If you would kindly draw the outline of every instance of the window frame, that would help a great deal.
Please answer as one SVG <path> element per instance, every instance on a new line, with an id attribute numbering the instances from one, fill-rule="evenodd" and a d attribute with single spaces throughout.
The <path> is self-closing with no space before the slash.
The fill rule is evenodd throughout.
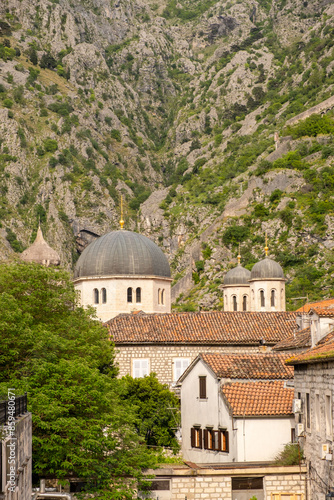
<path id="1" fill-rule="evenodd" d="M 131 360 L 132 376 L 134 378 L 142 378 L 149 375 L 150 371 L 150 362 L 149 358 L 134 358 Z M 135 363 L 139 363 L 139 367 L 135 367 Z M 139 375 L 136 374 L 137 369 L 139 371 Z M 144 361 L 146 364 L 146 366 L 144 366 Z"/>
<path id="2" fill-rule="evenodd" d="M 96 288 L 94 288 L 93 291 L 93 298 L 94 304 L 99 304 L 99 290 Z"/>
<path id="3" fill-rule="evenodd" d="M 207 377 L 205 376 L 200 376 L 198 377 L 199 383 L 199 399 L 202 400 L 207 400 Z"/>
<path id="4" fill-rule="evenodd" d="M 136 290 L 136 303 L 140 303 L 142 302 L 141 297 L 142 299 L 141 294 L 142 296 L 141 291 L 141 287 L 137 287 Z"/>
<path id="5" fill-rule="evenodd" d="M 306 428 L 310 430 L 311 428 L 311 416 L 310 397 L 310 392 L 306 392 L 305 395 L 305 412 Z"/>
<path id="6" fill-rule="evenodd" d="M 107 302 L 107 292 L 106 288 L 102 288 L 101 291 L 101 302 L 102 304 L 106 304 Z"/>
<path id="7" fill-rule="evenodd" d="M 127 290 L 127 303 L 133 303 L 133 292 L 132 287 L 128 287 Z"/>
<path id="8" fill-rule="evenodd" d="M 184 372 L 188 367 L 190 364 L 190 358 L 173 358 L 173 382 L 177 382 L 177 381 Z M 176 368 L 176 364 L 177 362 L 181 362 L 182 364 L 181 368 L 179 369 Z M 182 371 L 183 364 L 186 364 L 185 368 Z M 177 376 L 178 371 L 180 371 L 180 372 L 179 376 Z"/>
<path id="9" fill-rule="evenodd" d="M 333 431 L 332 407 L 332 394 L 330 391 L 326 391 L 325 394 L 325 424 L 326 438 L 331 439 L 332 439 Z"/>
<path id="10" fill-rule="evenodd" d="M 201 449 L 203 448 L 203 432 L 201 428 L 196 426 L 193 426 L 191 429 L 191 434 L 190 438 L 191 446 L 192 448 Z"/>
<path id="11" fill-rule="evenodd" d="M 211 428 L 205 428 L 203 434 L 203 448 L 210 451 L 215 451 L 229 453 L 229 432 L 225 429 L 221 429 L 215 430 Z"/>

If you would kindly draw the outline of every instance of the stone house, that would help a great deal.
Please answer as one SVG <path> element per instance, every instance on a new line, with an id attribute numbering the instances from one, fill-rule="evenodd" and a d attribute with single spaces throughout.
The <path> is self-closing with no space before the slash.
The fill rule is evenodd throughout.
<path id="1" fill-rule="evenodd" d="M 236 353 L 255 353 L 270 349 L 280 341 L 291 336 L 296 329 L 296 312 L 231 312 L 213 311 L 211 312 L 191 312 L 164 314 L 146 314 L 142 312 L 134 314 L 121 314 L 106 323 L 111 339 L 115 344 L 116 350 L 116 363 L 118 363 L 120 377 L 129 374 L 134 377 L 144 376 L 152 372 L 156 373 L 160 382 L 168 384 L 172 388 L 184 371 L 197 356 L 201 352 Z"/>
<path id="2" fill-rule="evenodd" d="M 182 452 L 184 459 L 197 463 L 219 463 L 272 461 L 287 442 L 291 442 L 294 431 L 294 417 L 292 411 L 292 402 L 294 393 L 292 385 L 293 377 L 293 370 L 285 365 L 286 355 L 270 353 L 238 354 L 220 354 L 206 353 L 198 356 L 180 378 L 178 382 L 181 386 L 181 416 Z"/>
<path id="3" fill-rule="evenodd" d="M 326 495 L 330 490 L 334 491 L 333 434 L 334 361 L 334 331 L 324 337 L 313 347 L 305 352 L 292 357 L 286 362 L 294 367 L 295 373 L 295 396 L 297 400 L 295 420 L 299 443 L 303 449 L 308 469 L 309 497 L 313 500 L 325 500 Z"/>
<path id="4" fill-rule="evenodd" d="M 167 465 L 160 469 L 156 469 L 148 472 L 155 476 L 152 482 L 151 489 L 147 494 L 139 493 L 140 498 L 159 500 L 248 500 L 255 495 L 258 500 L 306 500 L 306 465 L 294 466 L 278 466 L 266 464 L 254 464 L 250 465 L 240 464 L 230 464 L 230 466 L 212 465 L 200 465 L 187 462 L 181 465 Z"/>

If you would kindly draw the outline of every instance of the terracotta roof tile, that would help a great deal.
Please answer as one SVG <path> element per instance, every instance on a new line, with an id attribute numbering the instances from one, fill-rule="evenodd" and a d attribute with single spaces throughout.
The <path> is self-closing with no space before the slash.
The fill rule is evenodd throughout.
<path id="1" fill-rule="evenodd" d="M 334 307 L 334 298 L 330 298 L 332 299 L 327 299 L 320 301 L 306 304 L 300 308 L 295 311 L 297 312 L 306 313 L 310 311 L 310 309 L 317 308 L 325 309 L 329 307 Z"/>
<path id="2" fill-rule="evenodd" d="M 307 327 L 299 332 L 295 333 L 291 336 L 284 339 L 276 344 L 272 349 L 276 351 L 281 351 L 297 349 L 308 348 L 311 346 L 311 336 L 310 327 Z"/>
<path id="3" fill-rule="evenodd" d="M 323 307 L 318 306 L 316 307 L 312 307 L 309 312 L 310 315 L 313 311 L 314 312 L 319 316 L 334 317 L 334 304 L 333 306 Z"/>
<path id="4" fill-rule="evenodd" d="M 334 360 L 334 330 L 318 342 L 316 346 L 298 355 L 292 357 L 287 360 L 287 363 L 293 365 L 308 363 L 313 363 L 320 362 L 328 360 Z"/>
<path id="5" fill-rule="evenodd" d="M 208 364 L 217 376 L 222 378 L 251 379 L 292 379 L 294 375 L 293 369 L 285 365 L 285 361 L 289 356 L 285 354 L 268 353 L 246 354 L 227 354 L 209 353 L 207 354 L 200 354 L 204 362 Z"/>
<path id="6" fill-rule="evenodd" d="M 267 416 L 292 415 L 292 402 L 294 395 L 294 389 L 284 387 L 284 381 L 266 381 L 264 382 L 239 382 L 222 385 L 222 393 L 231 409 L 234 416 Z"/>
<path id="7" fill-rule="evenodd" d="M 115 344 L 154 343 L 180 344 L 184 343 L 201 344 L 258 345 L 260 340 L 264 339 L 266 343 L 272 345 L 289 336 L 294 332 L 296 325 L 296 312 L 230 312 L 214 311 L 212 312 L 192 312 L 161 314 L 121 314 L 106 323 L 111 337 Z"/>

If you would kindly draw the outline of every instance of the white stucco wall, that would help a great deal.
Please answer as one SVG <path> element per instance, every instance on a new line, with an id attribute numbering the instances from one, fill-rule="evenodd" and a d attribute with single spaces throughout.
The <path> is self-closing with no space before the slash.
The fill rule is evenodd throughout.
<path id="1" fill-rule="evenodd" d="M 224 311 L 234 311 L 233 306 L 233 301 L 232 297 L 235 295 L 237 299 L 237 311 L 243 311 L 243 296 L 246 295 L 247 297 L 247 306 L 246 311 L 250 311 L 250 285 L 240 285 L 236 286 L 228 285 L 224 285 Z"/>
<path id="2" fill-rule="evenodd" d="M 170 296 L 171 282 L 171 278 L 158 278 L 150 276 L 123 276 L 117 277 L 113 276 L 97 277 L 81 278 L 74 281 L 74 285 L 80 296 L 80 304 L 83 306 L 93 306 L 96 310 L 98 319 L 102 321 L 107 321 L 121 313 L 128 313 L 141 310 L 147 313 L 171 313 L 171 300 Z M 158 304 L 158 289 L 164 289 L 164 304 Z M 127 302 L 127 290 L 130 286 L 133 290 L 133 302 Z M 105 304 L 102 303 L 101 292 L 102 288 L 105 288 L 107 293 L 107 300 Z M 98 290 L 100 294 L 99 304 L 94 304 L 94 289 Z M 141 301 L 136 303 L 136 289 L 141 287 Z"/>
<path id="3" fill-rule="evenodd" d="M 285 280 L 281 279 L 268 279 L 266 280 L 254 280 L 250 281 L 250 311 L 286 311 L 285 296 Z M 260 290 L 264 290 L 265 302 L 265 306 L 261 308 L 260 301 Z M 275 302 L 275 307 L 271 307 L 271 290 L 274 289 L 276 293 L 275 294 L 276 299 Z"/>
<path id="4" fill-rule="evenodd" d="M 198 463 L 212 463 L 231 462 L 233 459 L 233 435 L 231 425 L 231 420 L 227 410 L 221 403 L 221 399 L 219 396 L 219 382 L 214 375 L 200 359 L 182 383 L 181 392 L 181 417 L 182 439 L 182 453 L 184 459 Z M 229 431 L 230 453 L 210 450 L 199 449 L 191 447 L 191 428 L 196 425 L 200 425 L 203 432 L 208 425 L 215 430 L 223 428 Z M 204 400 L 199 400 L 199 376 L 207 376 L 207 398 Z"/>
<path id="5" fill-rule="evenodd" d="M 272 461 L 278 453 L 282 450 L 285 444 L 291 442 L 291 428 L 295 428 L 295 421 L 294 417 L 283 417 L 279 418 L 273 417 L 265 418 L 235 418 L 234 421 L 235 439 L 237 449 L 236 454 L 236 461 L 240 462 L 247 461 Z"/>

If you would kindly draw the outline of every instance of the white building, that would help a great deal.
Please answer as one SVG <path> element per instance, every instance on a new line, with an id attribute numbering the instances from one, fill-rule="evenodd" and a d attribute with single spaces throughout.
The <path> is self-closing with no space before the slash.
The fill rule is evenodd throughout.
<path id="1" fill-rule="evenodd" d="M 295 425 L 292 411 L 293 387 L 289 387 L 293 378 L 293 371 L 285 366 L 286 355 L 269 353 L 258 354 L 200 354 L 179 379 L 181 386 L 181 410 L 182 452 L 184 459 L 197 463 L 215 463 L 272 461 L 275 457 L 292 438 Z"/>
<path id="2" fill-rule="evenodd" d="M 95 240 L 83 251 L 76 264 L 74 274 L 74 286 L 80 293 L 80 301 L 82 306 L 92 305 L 96 310 L 97 318 L 102 321 L 106 321 L 121 313 L 129 313 L 141 310 L 147 313 L 168 313 L 171 309 L 170 289 L 172 280 L 168 260 L 160 248 L 151 240 L 140 234 L 124 230 L 111 232 Z"/>
<path id="3" fill-rule="evenodd" d="M 224 311 L 254 311 L 258 312 L 285 311 L 285 281 L 284 273 L 280 265 L 273 260 L 267 257 L 268 247 L 265 246 L 266 257 L 254 265 L 251 272 L 240 265 L 240 255 L 238 255 L 238 265 L 226 274 L 224 280 Z"/>

